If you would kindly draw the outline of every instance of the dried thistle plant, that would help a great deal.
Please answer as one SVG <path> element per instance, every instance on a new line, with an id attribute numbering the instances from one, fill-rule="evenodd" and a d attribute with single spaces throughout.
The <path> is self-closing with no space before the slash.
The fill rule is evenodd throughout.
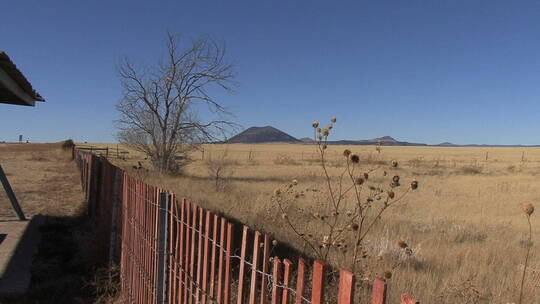
<path id="1" fill-rule="evenodd" d="M 522 302 L 524 286 L 526 274 L 527 269 L 530 255 L 530 253 L 532 246 L 532 227 L 531 223 L 530 218 L 534 211 L 534 206 L 529 203 L 525 203 L 522 205 L 522 209 L 527 219 L 529 230 L 528 236 L 528 240 L 526 252 L 524 266 L 521 280 L 519 298 L 518 303 L 521 304 Z"/>
<path id="2" fill-rule="evenodd" d="M 398 162 L 394 160 L 388 163 L 377 162 L 377 166 L 364 170 L 360 169 L 363 165 L 361 156 L 347 149 L 343 151 L 344 169 L 336 176 L 331 176 L 328 169 L 328 140 L 337 120 L 334 116 L 327 128 L 321 128 L 318 120 L 312 123 L 318 160 L 321 167 L 324 180 L 323 189 L 303 189 L 296 180 L 275 190 L 272 200 L 280 210 L 282 219 L 298 237 L 304 241 L 306 247 L 310 248 L 314 256 L 323 260 L 328 260 L 331 254 L 339 256 L 338 266 L 350 269 L 354 272 L 359 264 L 367 258 L 369 254 L 363 244 L 377 222 L 381 221 L 383 214 L 387 209 L 400 203 L 407 194 L 418 188 L 419 184 L 416 180 L 410 182 L 407 187 L 402 187 L 400 175 L 387 173 L 398 167 Z M 290 209 L 297 201 L 303 199 L 310 199 L 313 204 L 321 206 L 320 211 L 311 213 L 310 218 L 317 224 L 318 232 L 310 231 L 298 220 L 290 216 Z M 370 181 L 370 175 L 377 176 L 379 169 L 384 168 L 380 178 L 389 179 L 386 187 L 378 186 Z M 305 197 L 310 192 L 314 193 L 309 197 Z M 378 146 L 378 156 L 381 150 Z"/>

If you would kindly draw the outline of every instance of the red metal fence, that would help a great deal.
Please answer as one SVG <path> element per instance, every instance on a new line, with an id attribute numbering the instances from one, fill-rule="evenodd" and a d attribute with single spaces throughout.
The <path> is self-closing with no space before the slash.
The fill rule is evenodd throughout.
<path id="1" fill-rule="evenodd" d="M 355 276 L 347 270 L 340 270 L 338 285 L 329 284 L 324 263 L 317 260 L 310 262 L 301 258 L 296 261 L 271 256 L 273 246 L 270 235 L 233 223 L 226 218 L 205 209 L 183 198 L 178 200 L 175 194 L 149 185 L 128 175 L 121 169 L 109 163 L 105 158 L 73 149 L 73 156 L 81 170 L 81 179 L 88 203 L 88 213 L 96 225 L 97 231 L 94 249 L 96 258 L 99 262 L 120 265 L 121 295 L 125 303 L 175 303 L 190 304 L 194 303 L 305 304 L 335 303 L 342 304 L 353 303 L 355 296 Z M 386 304 L 386 282 L 382 279 L 374 279 L 370 303 L 375 304 Z M 416 299 L 404 293 L 398 302 L 402 304 L 420 303 Z M 329 288 L 337 288 L 326 297 L 324 291 Z"/>

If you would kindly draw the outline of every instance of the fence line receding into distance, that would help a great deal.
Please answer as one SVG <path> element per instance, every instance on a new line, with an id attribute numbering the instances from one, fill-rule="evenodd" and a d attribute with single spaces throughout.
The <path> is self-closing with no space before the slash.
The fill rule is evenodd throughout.
<path id="1" fill-rule="evenodd" d="M 340 270 L 338 282 L 329 283 L 325 263 L 319 260 L 311 261 L 300 258 L 271 256 L 273 247 L 270 235 L 233 222 L 169 191 L 149 185 L 129 175 L 106 159 L 75 147 L 73 151 L 73 157 L 80 169 L 82 185 L 88 205 L 88 213 L 96 228 L 96 236 L 92 254 L 97 262 L 110 265 L 119 265 L 121 296 L 125 303 L 171 303 L 192 304 L 205 303 L 242 304 L 312 304 L 331 303 L 346 304 L 353 303 L 355 295 L 355 276 L 347 270 Z M 371 304 L 386 304 L 386 282 L 382 279 L 375 279 L 372 286 Z M 420 303 L 413 297 L 404 293 L 399 302 L 405 304 Z"/>

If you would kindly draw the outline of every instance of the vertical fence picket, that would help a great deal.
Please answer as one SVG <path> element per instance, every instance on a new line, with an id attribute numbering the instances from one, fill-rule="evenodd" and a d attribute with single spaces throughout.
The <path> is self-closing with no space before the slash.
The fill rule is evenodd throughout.
<path id="1" fill-rule="evenodd" d="M 259 262 L 260 233 L 259 231 L 255 231 L 254 239 L 253 244 L 253 248 L 252 269 L 250 286 L 249 303 L 250 304 L 255 304 L 256 300 L 257 292 L 257 287 L 258 267 L 257 269 Z"/>
<path id="2" fill-rule="evenodd" d="M 269 251 L 270 249 L 270 237 L 268 233 L 265 233 L 264 238 L 263 250 L 262 263 L 262 272 L 267 274 L 268 270 Z M 264 304 L 266 301 L 266 282 L 267 280 L 266 275 L 262 275 L 261 278 L 261 285 L 260 300 L 260 304 Z"/>
<path id="3" fill-rule="evenodd" d="M 218 284 L 217 289 L 217 303 L 223 303 L 223 276 L 224 258 L 225 252 L 223 248 L 224 248 L 225 240 L 225 232 L 226 222 L 225 218 L 221 217 L 220 220 L 221 223 L 220 228 L 220 240 L 219 244 L 220 248 L 218 266 L 218 276 L 217 280 Z"/>
<path id="4" fill-rule="evenodd" d="M 176 245 L 176 241 L 175 236 L 177 236 L 177 231 L 175 234 L 176 225 L 173 225 L 176 214 L 174 213 L 176 209 L 176 205 L 172 196 L 168 207 L 169 209 L 169 218 L 168 225 L 169 233 L 168 244 L 169 242 L 168 253 L 169 261 L 168 263 L 169 267 L 168 274 L 169 278 L 168 280 L 169 284 L 168 293 L 168 303 L 172 303 L 172 302 L 175 297 L 176 289 L 175 278 L 177 273 L 175 259 L 176 261 L 177 248 L 173 245 Z"/>
<path id="5" fill-rule="evenodd" d="M 340 273 L 339 285 L 338 294 L 338 304 L 353 304 L 354 300 L 354 291 L 355 279 L 354 274 L 349 271 L 345 270 L 341 270 Z"/>
<path id="6" fill-rule="evenodd" d="M 197 217 L 197 213 L 199 206 L 193 204 L 192 225 L 190 226 L 191 232 L 191 250 L 190 255 L 191 257 L 189 273 L 190 278 L 189 295 L 188 303 L 190 304 L 193 303 L 194 291 L 194 287 L 195 279 L 194 281 L 195 271 L 195 253 L 196 241 L 195 236 L 196 238 Z"/>
<path id="7" fill-rule="evenodd" d="M 386 304 L 386 294 L 387 286 L 386 281 L 383 280 L 379 278 L 375 278 L 373 285 L 372 296 L 371 303 L 374 304 Z"/>
<path id="8" fill-rule="evenodd" d="M 210 278 L 209 297 L 213 299 L 215 296 L 215 280 L 216 282 L 215 274 L 216 264 L 215 262 L 216 258 L 217 236 L 219 219 L 218 215 L 214 215 L 213 221 L 212 234 L 212 251 L 211 255 L 210 272 Z"/>
<path id="9" fill-rule="evenodd" d="M 183 298 L 184 286 L 185 282 L 184 273 L 184 259 L 185 237 L 184 239 L 185 231 L 185 224 L 186 218 L 185 214 L 186 202 L 185 198 L 182 198 L 180 205 L 180 222 L 176 222 L 179 227 L 179 232 L 178 243 L 179 247 L 178 252 L 179 250 L 178 261 L 179 266 L 178 295 L 176 300 L 175 298 L 175 303 L 181 303 Z"/>
<path id="10" fill-rule="evenodd" d="M 288 291 L 289 286 L 290 268 L 292 264 L 291 260 L 286 259 L 285 258 L 283 262 L 284 266 L 283 283 L 284 287 L 282 293 L 282 299 L 281 304 L 288 304 L 289 294 L 289 289 Z"/>
<path id="11" fill-rule="evenodd" d="M 158 232 L 157 236 L 158 240 L 156 251 L 157 255 L 157 269 L 156 284 L 157 288 L 156 293 L 156 300 L 157 304 L 164 304 L 166 300 L 166 291 L 167 263 L 167 226 L 167 214 L 169 201 L 170 197 L 168 193 L 162 191 L 159 196 L 159 205 L 157 206 L 158 212 Z"/>
<path id="12" fill-rule="evenodd" d="M 212 213 L 208 210 L 206 211 L 205 224 L 204 247 L 203 269 L 202 280 L 202 304 L 206 304 L 207 298 L 207 285 L 208 277 L 207 279 L 208 273 L 208 261 L 209 239 L 211 219 Z"/>
<path id="13" fill-rule="evenodd" d="M 192 214 L 191 210 L 192 206 L 190 201 L 186 201 L 186 219 L 185 228 L 186 232 L 185 237 L 186 235 L 185 248 L 185 260 L 183 274 L 184 272 L 184 298 L 182 303 L 184 304 L 188 303 L 189 291 L 189 287 L 191 283 L 191 279 L 190 279 L 188 270 L 190 261 L 190 244 L 191 246 L 190 237 L 190 229 Z"/>
<path id="14" fill-rule="evenodd" d="M 301 258 L 300 258 L 298 262 L 297 278 L 296 287 L 296 291 L 295 304 L 302 304 L 304 290 L 305 284 L 305 260 Z"/>
<path id="15" fill-rule="evenodd" d="M 202 240 L 203 242 L 202 236 L 204 220 L 204 210 L 201 208 L 199 208 L 199 221 L 198 230 L 197 234 L 198 234 L 197 265 L 197 280 L 195 302 L 199 304 L 200 298 L 201 285 L 202 259 Z"/>
<path id="16" fill-rule="evenodd" d="M 241 255 L 239 263 L 238 285 L 238 289 L 237 304 L 242 304 L 243 299 L 243 295 L 245 272 L 245 259 L 246 255 L 247 239 L 249 227 L 244 225 L 243 230 L 242 240 L 241 247 Z"/>
<path id="17" fill-rule="evenodd" d="M 323 300 L 324 296 L 324 264 L 321 260 L 316 260 L 313 265 L 312 286 L 312 298 L 311 300 L 312 304 L 321 304 Z"/>
<path id="18" fill-rule="evenodd" d="M 226 250 L 225 273 L 224 282 L 225 286 L 224 291 L 224 299 L 223 304 L 230 304 L 231 280 L 231 263 L 233 235 L 233 224 L 228 222 L 227 229 L 227 237 Z"/>
<path id="19" fill-rule="evenodd" d="M 279 284 L 281 273 L 281 262 L 278 257 L 274 257 L 273 259 L 272 290 L 272 298 L 271 303 L 274 304 L 280 304 L 280 297 L 278 284 Z"/>

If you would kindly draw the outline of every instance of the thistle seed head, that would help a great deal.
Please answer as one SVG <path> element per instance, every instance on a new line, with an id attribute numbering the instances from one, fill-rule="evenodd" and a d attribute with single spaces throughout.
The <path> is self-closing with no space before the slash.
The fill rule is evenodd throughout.
<path id="1" fill-rule="evenodd" d="M 362 174 L 364 175 L 364 179 L 367 180 L 368 180 L 369 176 L 369 174 L 367 173 Z"/>
<path id="2" fill-rule="evenodd" d="M 351 223 L 351 229 L 355 231 L 357 231 L 359 229 L 359 225 L 357 223 L 353 223 L 352 225 Z"/>
<path id="3" fill-rule="evenodd" d="M 292 182 L 293 185 L 297 185 L 298 183 L 299 182 L 295 179 L 293 179 Z"/>
<path id="4" fill-rule="evenodd" d="M 398 240 L 398 245 L 400 248 L 404 248 L 403 249 L 408 247 L 408 245 L 405 241 L 401 240 L 399 242 Z"/>
<path id="5" fill-rule="evenodd" d="M 328 128 L 324 128 L 322 131 L 322 135 L 324 136 L 328 136 L 329 134 L 329 129 Z"/>
<path id="6" fill-rule="evenodd" d="M 350 156 L 351 161 L 356 164 L 359 163 L 360 159 L 360 157 L 356 154 L 354 154 Z"/>
<path id="7" fill-rule="evenodd" d="M 333 128 L 333 124 L 328 124 L 327 128 L 330 130 Z"/>
<path id="8" fill-rule="evenodd" d="M 321 133 L 322 129 L 320 128 L 316 128 L 316 132 L 319 133 Z"/>
<path id="9" fill-rule="evenodd" d="M 333 117 L 330 119 L 332 123 L 336 123 L 337 120 L 336 117 Z"/>
<path id="10" fill-rule="evenodd" d="M 392 199 L 395 197 L 395 193 L 392 191 L 388 191 L 387 193 L 389 198 Z"/>
<path id="11" fill-rule="evenodd" d="M 398 167 L 398 162 L 396 160 L 392 160 L 391 163 L 392 167 Z"/>
<path id="12" fill-rule="evenodd" d="M 278 241 L 277 240 L 273 240 L 272 243 L 273 246 L 277 246 L 278 245 Z"/>
<path id="13" fill-rule="evenodd" d="M 524 203 L 522 206 L 522 208 L 523 212 L 529 216 L 534 212 L 534 206 L 530 203 Z"/>
<path id="14" fill-rule="evenodd" d="M 358 185 L 362 185 L 364 183 L 364 179 L 360 177 L 359 177 L 355 179 L 355 184 Z"/>
<path id="15" fill-rule="evenodd" d="M 351 151 L 347 149 L 346 148 L 343 152 L 343 154 L 345 157 L 349 157 L 349 156 L 351 153 Z"/>
<path id="16" fill-rule="evenodd" d="M 315 128 L 317 128 L 319 126 L 319 122 L 317 121 L 313 121 L 312 123 L 312 127 Z"/>
<path id="17" fill-rule="evenodd" d="M 418 181 L 415 180 L 411 182 L 411 188 L 412 190 L 416 190 L 418 187 Z"/>
<path id="18" fill-rule="evenodd" d="M 285 213 L 282 213 L 281 217 L 284 219 L 287 219 L 288 217 L 289 216 Z"/>
<path id="19" fill-rule="evenodd" d="M 392 272 L 390 271 L 385 271 L 384 274 L 384 278 L 386 279 L 390 279 L 392 276 Z"/>

